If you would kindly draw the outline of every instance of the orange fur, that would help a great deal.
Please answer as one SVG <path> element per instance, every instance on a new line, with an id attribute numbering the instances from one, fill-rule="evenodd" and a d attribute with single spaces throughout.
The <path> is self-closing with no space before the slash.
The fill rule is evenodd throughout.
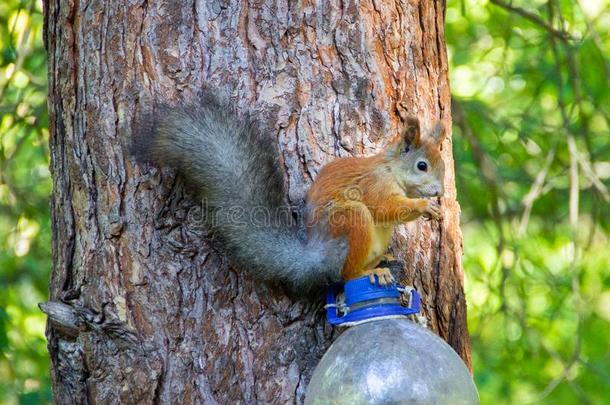
<path id="1" fill-rule="evenodd" d="M 348 255 L 342 271 L 344 279 L 348 280 L 374 273 L 382 259 L 389 245 L 394 227 L 398 224 L 417 219 L 422 215 L 437 216 L 436 211 L 430 208 L 434 203 L 425 199 L 407 197 L 408 187 L 398 181 L 394 173 L 399 164 L 400 150 L 404 147 L 402 139 L 391 144 L 386 151 L 371 157 L 350 157 L 337 159 L 328 164 L 322 169 L 307 195 L 308 202 L 313 209 L 309 222 L 310 226 L 324 224 L 329 227 L 329 233 L 334 237 L 346 237 L 349 244 Z M 416 137 L 410 139 L 412 147 L 423 152 L 432 170 L 443 166 L 438 145 L 431 142 L 422 142 L 416 132 Z M 440 174 L 443 169 L 437 169 Z"/>

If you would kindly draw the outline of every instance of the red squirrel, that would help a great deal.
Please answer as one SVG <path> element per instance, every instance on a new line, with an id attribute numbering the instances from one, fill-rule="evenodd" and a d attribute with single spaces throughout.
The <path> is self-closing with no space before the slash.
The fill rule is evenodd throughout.
<path id="1" fill-rule="evenodd" d="M 380 285 L 395 281 L 388 269 L 378 266 L 384 258 L 396 225 L 424 217 L 439 220 L 442 210 L 435 199 L 443 194 L 444 165 L 439 152 L 444 133 L 440 123 L 423 138 L 420 132 L 420 124 L 416 118 L 407 118 L 405 129 L 379 154 L 369 157 L 348 157 L 335 159 L 322 168 L 307 194 L 302 225 L 294 220 L 288 205 L 277 145 L 267 136 L 260 134 L 248 119 L 239 117 L 230 107 L 207 95 L 196 106 L 156 107 L 155 114 L 145 120 L 135 139 L 134 150 L 138 156 L 160 165 L 171 165 L 202 198 L 207 211 L 207 224 L 219 239 L 222 249 L 234 263 L 260 279 L 283 282 L 296 291 L 305 291 L 341 280 L 349 280 L 367 275 L 373 283 L 376 275 Z"/>

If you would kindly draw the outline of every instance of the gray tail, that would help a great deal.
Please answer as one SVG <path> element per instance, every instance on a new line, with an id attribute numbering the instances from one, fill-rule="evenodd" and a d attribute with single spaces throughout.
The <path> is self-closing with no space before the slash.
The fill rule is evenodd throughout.
<path id="1" fill-rule="evenodd" d="M 209 97 L 196 106 L 157 107 L 153 117 L 143 122 L 145 129 L 137 134 L 133 152 L 158 164 L 174 166 L 185 180 L 198 191 L 206 208 L 206 221 L 220 240 L 222 248 L 233 262 L 259 279 L 282 282 L 295 290 L 307 290 L 339 280 L 346 253 L 345 242 L 318 234 L 303 237 L 287 203 L 282 172 L 279 166 L 279 152 L 275 144 L 267 137 L 262 137 L 248 119 L 241 118 L 230 108 Z"/>

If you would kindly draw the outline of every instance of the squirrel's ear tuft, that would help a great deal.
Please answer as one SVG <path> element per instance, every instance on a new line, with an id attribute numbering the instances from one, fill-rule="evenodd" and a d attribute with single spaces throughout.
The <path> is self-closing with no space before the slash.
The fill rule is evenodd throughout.
<path id="1" fill-rule="evenodd" d="M 420 124 L 418 118 L 414 117 L 408 117 L 406 120 L 405 127 L 403 131 L 402 138 L 404 142 L 405 146 L 409 146 L 418 147 L 421 141 Z"/>
<path id="2" fill-rule="evenodd" d="M 407 151 L 414 148 L 419 148 L 421 140 L 419 120 L 414 117 L 408 117 L 406 120 L 405 126 L 401 134 L 391 144 L 387 150 L 386 155 L 390 159 L 398 157 L 403 151 Z"/>
<path id="3" fill-rule="evenodd" d="M 429 133 L 429 137 L 434 140 L 434 142 L 438 144 L 442 143 L 445 137 L 445 127 L 442 122 L 439 121 Z"/>

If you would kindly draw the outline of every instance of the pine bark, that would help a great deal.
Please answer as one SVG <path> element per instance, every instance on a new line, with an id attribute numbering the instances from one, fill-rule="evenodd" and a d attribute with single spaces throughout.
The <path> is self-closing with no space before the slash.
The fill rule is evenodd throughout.
<path id="1" fill-rule="evenodd" d="M 240 111 L 252 113 L 262 129 L 279 141 L 290 201 L 297 206 L 321 167 L 336 156 L 372 154 L 401 128 L 401 115 L 417 115 L 428 129 L 439 119 L 451 128 L 450 101 L 444 33 L 444 2 L 428 0 L 260 1 L 196 1 L 50 0 L 45 3 L 45 38 L 49 59 L 49 98 L 51 165 L 54 187 L 52 200 L 53 264 L 49 303 L 41 306 L 50 316 L 47 333 L 55 402 L 63 404 L 94 403 L 301 403 L 310 374 L 336 333 L 325 323 L 321 299 L 291 297 L 279 286 L 256 282 L 218 253 L 199 221 L 194 196 L 172 170 L 137 163 L 128 150 L 137 118 L 155 100 L 172 101 L 194 97 L 204 87 L 231 97 Z M 470 361 L 461 261 L 462 253 L 450 138 L 442 146 L 447 169 L 442 223 L 415 221 L 398 231 L 392 250 L 404 269 L 404 282 L 415 286 L 423 296 L 423 314 L 417 319 L 450 343 L 469 365 Z"/>

